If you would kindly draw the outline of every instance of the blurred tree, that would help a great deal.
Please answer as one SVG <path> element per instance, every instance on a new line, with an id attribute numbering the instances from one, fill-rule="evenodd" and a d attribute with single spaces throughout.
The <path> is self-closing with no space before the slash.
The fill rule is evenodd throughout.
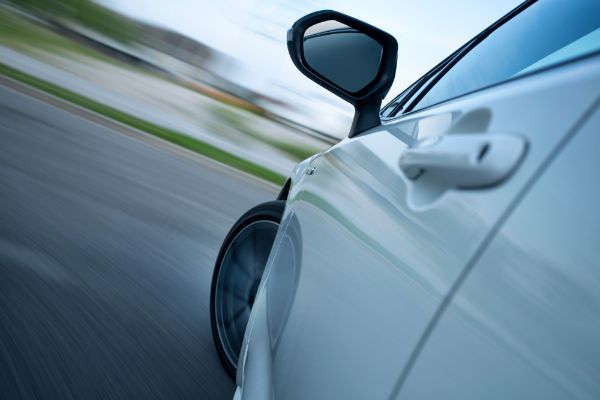
<path id="1" fill-rule="evenodd" d="M 62 20 L 66 20 L 78 23 L 90 29 L 122 42 L 130 42 L 135 38 L 136 30 L 133 24 L 126 18 L 102 6 L 91 0 L 8 0 L 14 4 L 27 9 L 32 12 L 44 18 L 59 22 Z"/>

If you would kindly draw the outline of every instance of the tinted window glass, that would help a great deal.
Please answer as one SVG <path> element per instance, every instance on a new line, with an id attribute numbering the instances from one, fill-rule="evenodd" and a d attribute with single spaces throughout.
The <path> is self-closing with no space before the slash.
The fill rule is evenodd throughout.
<path id="1" fill-rule="evenodd" d="M 454 65 L 418 103 L 417 107 L 421 108 L 506 80 L 524 73 L 529 72 L 579 56 L 600 50 L 600 0 L 542 0 L 532 5 L 498 28 Z"/>

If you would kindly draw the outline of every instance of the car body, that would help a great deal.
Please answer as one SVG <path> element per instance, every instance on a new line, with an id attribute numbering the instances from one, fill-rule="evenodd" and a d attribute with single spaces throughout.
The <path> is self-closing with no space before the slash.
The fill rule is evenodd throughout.
<path id="1" fill-rule="evenodd" d="M 249 318 L 237 368 L 235 399 L 271 399 L 554 398 L 600 399 L 600 266 L 595 247 L 600 237 L 600 186 L 598 181 L 600 137 L 600 1 L 529 0 L 470 41 L 381 110 L 382 124 L 348 138 L 299 164 L 279 196 L 287 203 Z"/>

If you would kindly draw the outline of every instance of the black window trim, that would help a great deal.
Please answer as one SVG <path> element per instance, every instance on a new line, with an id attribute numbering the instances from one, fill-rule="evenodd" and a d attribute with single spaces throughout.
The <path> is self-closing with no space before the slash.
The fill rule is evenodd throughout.
<path id="1" fill-rule="evenodd" d="M 388 117 L 382 118 L 382 121 L 391 121 L 414 111 L 419 111 L 453 99 L 485 88 L 483 87 L 468 93 L 464 93 L 452 98 L 445 99 L 437 103 L 421 109 L 415 109 L 419 102 L 438 81 L 459 61 L 475 47 L 485 39 L 493 32 L 524 10 L 538 1 L 536 0 L 526 0 L 487 28 L 478 34 L 437 65 L 422 77 L 417 80 L 417 85 L 413 84 L 408 87 L 413 89 L 393 110 Z M 384 110 L 390 106 L 407 91 L 405 90 L 398 95 L 387 105 L 381 110 Z M 428 85 L 413 99 L 413 95 L 418 92 L 424 84 Z M 433 79 L 429 80 L 433 75 Z M 501 83 L 507 82 L 503 80 Z"/>
<path id="2" fill-rule="evenodd" d="M 458 49 L 420 78 L 409 86 L 392 100 L 384 107 L 382 108 L 382 112 L 393 106 L 393 110 L 389 113 L 387 117 L 382 117 L 384 120 L 397 118 L 400 114 L 397 113 L 402 110 L 405 104 L 411 100 L 416 93 L 429 81 L 431 77 L 438 73 L 471 42 L 470 41 Z M 401 101 L 394 105 L 397 99 L 404 97 Z"/>

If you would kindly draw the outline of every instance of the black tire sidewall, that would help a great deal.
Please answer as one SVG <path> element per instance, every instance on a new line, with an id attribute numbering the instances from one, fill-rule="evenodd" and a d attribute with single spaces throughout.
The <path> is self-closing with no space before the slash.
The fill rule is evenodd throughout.
<path id="1" fill-rule="evenodd" d="M 270 221 L 280 224 L 285 208 L 285 201 L 281 200 L 276 200 L 263 203 L 254 207 L 241 216 L 229 231 L 219 251 L 213 271 L 212 278 L 210 296 L 210 307 L 211 329 L 216 349 L 223 364 L 229 375 L 235 378 L 236 370 L 236 366 L 231 363 L 222 345 L 218 331 L 215 308 L 217 279 L 227 250 L 232 242 L 241 230 L 252 223 L 259 221 Z"/>

